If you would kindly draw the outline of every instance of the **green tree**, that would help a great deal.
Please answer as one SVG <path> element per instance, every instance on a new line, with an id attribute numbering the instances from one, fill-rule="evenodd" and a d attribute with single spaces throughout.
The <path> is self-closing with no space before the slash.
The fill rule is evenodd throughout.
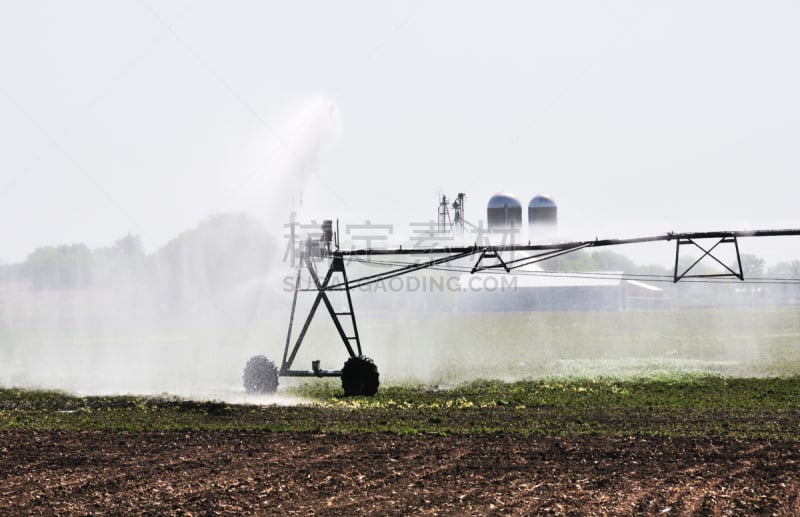
<path id="1" fill-rule="evenodd" d="M 130 234 L 116 241 L 113 246 L 93 250 L 94 265 L 93 279 L 96 285 L 108 287 L 117 287 L 126 282 L 137 282 L 145 272 L 146 256 L 140 237 Z"/>
<path id="2" fill-rule="evenodd" d="M 585 251 L 576 252 L 551 259 L 542 263 L 543 267 L 549 271 L 570 272 L 609 271 L 621 271 L 626 274 L 669 275 L 670 271 L 665 267 L 657 265 L 639 265 L 633 262 L 629 257 L 610 250 L 600 250 L 589 253 Z"/>
<path id="3" fill-rule="evenodd" d="M 745 278 L 763 278 L 765 270 L 765 260 L 762 258 L 752 254 L 742 254 L 741 259 L 742 271 Z M 735 270 L 737 268 L 731 268 Z"/>
<path id="4" fill-rule="evenodd" d="M 91 284 L 93 259 L 92 254 L 88 247 L 82 244 L 41 247 L 36 249 L 26 260 L 22 266 L 22 276 L 28 280 L 34 289 L 71 289 L 85 287 Z"/>
<path id="5" fill-rule="evenodd" d="M 263 277 L 279 255 L 279 249 L 262 224 L 251 217 L 241 214 L 223 214 L 210 217 L 191 230 L 184 232 L 157 251 L 151 259 L 159 285 L 166 289 L 168 298 L 174 301 L 187 301 L 193 299 L 214 300 L 219 294 Z"/>

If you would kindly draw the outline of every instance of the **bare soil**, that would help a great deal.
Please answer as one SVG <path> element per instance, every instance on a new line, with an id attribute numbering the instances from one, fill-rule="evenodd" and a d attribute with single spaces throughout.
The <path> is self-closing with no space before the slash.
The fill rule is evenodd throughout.
<path id="1" fill-rule="evenodd" d="M 695 438 L 611 437 L 584 435 L 560 437 L 492 434 L 403 436 L 379 433 L 328 434 L 247 432 L 153 432 L 1 431 L 0 436 L 0 514 L 84 515 L 91 514 L 252 514 L 309 515 L 506 514 L 699 514 L 722 515 L 733 514 L 800 515 L 800 445 L 796 442 Z"/>

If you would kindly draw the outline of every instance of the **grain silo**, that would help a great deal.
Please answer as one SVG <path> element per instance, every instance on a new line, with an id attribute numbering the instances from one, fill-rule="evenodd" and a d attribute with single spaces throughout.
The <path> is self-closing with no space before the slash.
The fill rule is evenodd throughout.
<path id="1" fill-rule="evenodd" d="M 522 222 L 522 209 L 519 200 L 512 194 L 500 192 L 491 197 L 487 206 L 487 224 L 489 229 L 520 229 Z"/>

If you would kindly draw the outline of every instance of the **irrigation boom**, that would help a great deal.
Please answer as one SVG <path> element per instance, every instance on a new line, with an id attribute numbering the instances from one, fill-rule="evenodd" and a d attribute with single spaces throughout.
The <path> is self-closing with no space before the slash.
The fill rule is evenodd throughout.
<path id="1" fill-rule="evenodd" d="M 600 239 L 554 243 L 493 245 L 474 244 L 470 246 L 436 247 L 340 249 L 337 235 L 332 230 L 332 223 L 325 220 L 321 238 L 306 240 L 300 250 L 287 334 L 280 368 L 263 356 L 252 357 L 245 369 L 243 381 L 247 390 L 253 392 L 266 392 L 276 390 L 278 376 L 311 377 L 341 377 L 345 395 L 374 395 L 378 388 L 378 370 L 374 363 L 363 355 L 351 291 L 370 284 L 471 257 L 476 258 L 469 272 L 474 273 L 491 270 L 502 270 L 508 273 L 523 267 L 584 249 L 664 241 L 676 243 L 672 282 L 693 278 L 733 278 L 745 281 L 738 241 L 740 238 L 800 236 L 800 229 L 784 229 L 671 233 L 624 239 Z M 325 307 L 349 356 L 341 371 L 321 370 L 318 361 L 313 361 L 311 371 L 292 369 L 293 365 L 311 323 L 321 303 Z M 392 267 L 379 273 L 348 279 L 346 262 L 353 260 L 367 264 L 376 257 L 406 255 L 429 256 L 427 261 L 387 264 Z M 293 334 L 298 295 L 302 292 L 317 293 L 295 340 Z M 701 251 L 701 256 L 687 267 L 680 267 L 681 250 L 687 246 Z M 719 273 L 691 273 L 704 258 L 722 267 Z M 734 250 L 736 264 L 726 264 L 716 253 L 722 247 Z M 345 292 L 346 307 L 335 308 L 329 296 L 334 291 Z M 309 288 L 301 288 L 301 278 L 304 270 L 314 284 Z M 317 265 L 327 262 L 327 271 L 320 275 Z M 525 256 L 514 258 L 514 252 L 524 252 Z M 386 266 L 386 262 L 373 262 Z"/>

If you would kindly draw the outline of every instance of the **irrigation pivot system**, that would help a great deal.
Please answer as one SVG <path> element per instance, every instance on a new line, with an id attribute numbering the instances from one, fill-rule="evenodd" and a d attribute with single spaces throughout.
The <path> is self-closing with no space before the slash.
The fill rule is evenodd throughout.
<path id="1" fill-rule="evenodd" d="M 273 361 L 262 355 L 251 357 L 245 368 L 243 378 L 245 389 L 249 392 L 262 393 L 275 392 L 279 377 L 341 377 L 345 395 L 375 395 L 379 385 L 379 374 L 376 364 L 364 355 L 351 294 L 351 290 L 428 268 L 440 268 L 449 263 L 471 258 L 472 266 L 464 271 L 474 273 L 492 270 L 511 274 L 519 268 L 583 249 L 663 241 L 675 241 L 675 257 L 672 281 L 676 283 L 688 279 L 724 278 L 745 280 L 739 248 L 739 238 L 800 236 L 800 229 L 673 233 L 626 239 L 607 239 L 541 244 L 482 245 L 416 248 L 382 248 L 340 249 L 337 232 L 333 231 L 332 221 L 323 221 L 321 236 L 316 239 L 308 238 L 300 248 L 287 333 L 282 359 L 279 368 Z M 322 370 L 319 361 L 312 361 L 311 371 L 292 368 L 298 353 L 320 305 L 324 306 L 349 356 L 341 370 Z M 389 268 L 376 273 L 349 279 L 347 263 L 378 264 Z M 306 292 L 314 295 L 314 300 L 295 336 L 298 295 Z M 701 251 L 700 257 L 688 266 L 680 266 L 681 252 L 687 248 Z M 703 260 L 712 261 L 722 268 L 713 274 L 701 273 L 694 269 Z M 717 253 L 724 249 L 734 252 L 735 264 L 726 264 Z M 344 306 L 335 307 L 330 295 L 335 292 L 344 293 Z M 387 261 L 382 257 L 412 256 L 423 257 L 413 262 L 399 260 Z M 308 276 L 305 288 L 302 280 L 304 273 Z"/>

